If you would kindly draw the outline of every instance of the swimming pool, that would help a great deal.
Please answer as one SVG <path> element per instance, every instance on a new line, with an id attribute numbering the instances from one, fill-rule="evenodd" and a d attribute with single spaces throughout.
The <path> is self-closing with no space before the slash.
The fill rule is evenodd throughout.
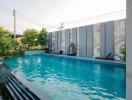
<path id="1" fill-rule="evenodd" d="M 34 55 L 29 55 L 18 57 L 14 57 L 10 59 L 4 60 L 4 64 L 9 67 L 14 71 L 16 70 L 22 74 L 26 80 L 33 84 L 43 91 L 44 94 L 50 97 L 51 100 L 125 100 L 126 95 L 125 82 L 126 82 L 125 77 L 125 65 L 115 64 L 101 63 L 94 61 L 75 59 L 68 57 L 58 56 L 43 54 L 38 54 Z"/>

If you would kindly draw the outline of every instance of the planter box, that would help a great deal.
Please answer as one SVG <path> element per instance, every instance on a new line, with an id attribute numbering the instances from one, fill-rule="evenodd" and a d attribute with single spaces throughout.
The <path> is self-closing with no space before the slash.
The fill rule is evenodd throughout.
<path id="1" fill-rule="evenodd" d="M 41 54 L 45 52 L 44 50 L 32 50 L 28 51 L 24 51 L 24 55 L 30 55 L 37 54 Z"/>

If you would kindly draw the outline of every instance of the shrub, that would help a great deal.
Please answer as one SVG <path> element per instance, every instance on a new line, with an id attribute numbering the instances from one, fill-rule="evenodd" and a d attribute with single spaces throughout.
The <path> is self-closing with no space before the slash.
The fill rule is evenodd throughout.
<path id="1" fill-rule="evenodd" d="M 23 54 L 23 51 L 19 49 L 16 50 L 15 49 L 12 53 L 12 56 L 19 56 Z"/>
<path id="2" fill-rule="evenodd" d="M 120 52 L 122 56 L 121 57 L 125 62 L 126 58 L 126 46 L 124 46 L 124 47 L 120 49 Z"/>
<path id="3" fill-rule="evenodd" d="M 47 53 L 49 53 L 49 48 L 44 48 L 44 51 Z"/>

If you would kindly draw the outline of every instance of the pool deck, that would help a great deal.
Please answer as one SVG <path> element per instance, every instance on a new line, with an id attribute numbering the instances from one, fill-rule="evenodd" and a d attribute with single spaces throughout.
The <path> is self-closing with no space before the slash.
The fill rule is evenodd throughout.
<path id="1" fill-rule="evenodd" d="M 2 98 L 1 89 L 0 92 L 0 100 L 4 100 Z"/>
<path id="2" fill-rule="evenodd" d="M 132 74 L 130 75 L 126 75 L 126 94 L 127 100 L 132 100 Z"/>

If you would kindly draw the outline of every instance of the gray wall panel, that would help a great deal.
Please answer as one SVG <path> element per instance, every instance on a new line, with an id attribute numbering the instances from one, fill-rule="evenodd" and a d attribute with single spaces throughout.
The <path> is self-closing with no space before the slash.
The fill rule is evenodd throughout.
<path id="1" fill-rule="evenodd" d="M 77 48 L 77 28 L 73 28 L 72 31 L 72 43 L 74 43 Z"/>
<path id="2" fill-rule="evenodd" d="M 114 22 L 112 20 L 111 22 L 107 22 L 106 25 L 106 55 L 109 55 L 107 54 L 112 53 L 113 55 L 114 51 Z"/>
<path id="3" fill-rule="evenodd" d="M 58 32 L 56 30 L 55 35 L 55 53 L 59 52 L 58 51 Z"/>
<path id="4" fill-rule="evenodd" d="M 86 44 L 87 46 L 87 57 L 92 58 L 93 56 L 93 25 L 89 25 L 91 26 L 87 26 L 87 40 L 86 38 L 87 42 Z"/>
<path id="5" fill-rule="evenodd" d="M 58 51 L 59 53 L 61 49 L 62 37 L 62 32 L 60 31 L 58 31 Z"/>
<path id="6" fill-rule="evenodd" d="M 87 30 L 86 26 L 82 26 L 84 27 L 79 27 L 79 34 L 80 46 L 79 44 L 80 55 L 78 56 L 86 57 L 87 53 L 86 52 L 87 48 L 86 47 L 86 42 Z"/>
<path id="7" fill-rule="evenodd" d="M 70 29 L 66 29 L 65 32 L 65 43 L 66 51 L 66 55 L 69 51 L 69 47 L 70 43 L 69 37 L 70 33 Z"/>
<path id="8" fill-rule="evenodd" d="M 105 40 L 106 34 L 105 27 L 105 23 L 101 23 L 100 26 L 100 55 L 101 57 L 105 57 L 106 53 L 105 51 L 106 45 L 106 38 Z"/>
<path id="9" fill-rule="evenodd" d="M 51 51 L 52 47 L 52 32 L 48 33 L 48 47 Z"/>

